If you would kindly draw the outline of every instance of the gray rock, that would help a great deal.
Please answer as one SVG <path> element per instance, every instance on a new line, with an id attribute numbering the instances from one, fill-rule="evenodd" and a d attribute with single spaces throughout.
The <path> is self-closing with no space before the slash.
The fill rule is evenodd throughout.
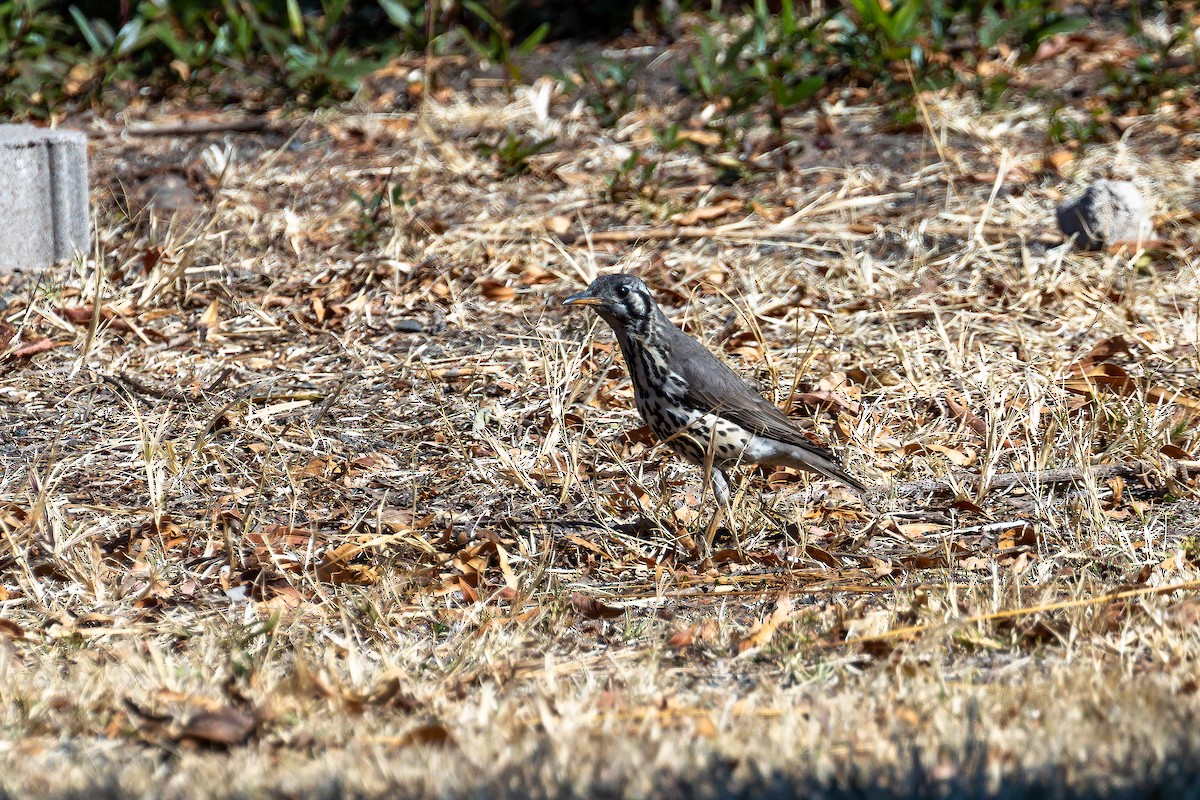
<path id="1" fill-rule="evenodd" d="M 36 271 L 89 250 L 90 240 L 86 136 L 81 132 L 22 125 L 0 125 L 0 274 L 21 270 Z"/>
<path id="2" fill-rule="evenodd" d="M 1057 221 L 1064 235 L 1075 238 L 1075 246 L 1080 249 L 1090 250 L 1101 249 L 1107 244 L 1124 241 L 1146 241 L 1154 236 L 1153 223 L 1147 212 L 1146 205 L 1139 191 L 1132 182 L 1099 180 L 1090 185 L 1082 194 L 1061 204 L 1056 210 Z"/>
<path id="3" fill-rule="evenodd" d="M 147 181 L 145 188 L 146 196 L 146 207 L 162 215 L 169 216 L 177 212 L 185 214 L 193 213 L 199 209 L 199 204 L 185 177 L 177 173 L 169 172 L 154 177 Z"/>

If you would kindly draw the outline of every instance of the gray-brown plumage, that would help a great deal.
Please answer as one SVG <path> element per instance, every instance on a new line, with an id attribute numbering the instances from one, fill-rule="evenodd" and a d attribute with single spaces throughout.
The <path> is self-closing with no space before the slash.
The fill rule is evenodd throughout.
<path id="1" fill-rule="evenodd" d="M 834 454 L 811 443 L 789 418 L 701 344 L 683 332 L 661 312 L 643 281 L 631 275 L 617 274 L 598 277 L 585 291 L 566 298 L 564 305 L 590 305 L 614 329 L 632 379 L 637 409 L 652 432 L 686 460 L 703 467 L 711 453 L 713 491 L 722 506 L 729 507 L 729 485 L 726 470 L 741 463 L 799 468 L 838 480 L 859 492 L 866 492 L 865 485 L 845 471 Z"/>

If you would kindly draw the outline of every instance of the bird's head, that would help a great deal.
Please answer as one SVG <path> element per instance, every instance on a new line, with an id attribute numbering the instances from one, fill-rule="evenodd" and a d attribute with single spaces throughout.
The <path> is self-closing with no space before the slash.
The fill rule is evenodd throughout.
<path id="1" fill-rule="evenodd" d="M 644 332 L 656 309 L 655 303 L 646 284 L 639 278 L 626 274 L 611 274 L 597 277 L 585 291 L 572 295 L 564 300 L 563 304 L 569 306 L 592 306 L 600 316 L 616 330 L 640 334 Z"/>

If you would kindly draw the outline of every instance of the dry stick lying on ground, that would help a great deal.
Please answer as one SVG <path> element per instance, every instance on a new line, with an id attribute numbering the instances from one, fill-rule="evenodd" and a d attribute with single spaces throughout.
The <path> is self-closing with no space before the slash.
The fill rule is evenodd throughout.
<path id="1" fill-rule="evenodd" d="M 1053 469 L 1049 470 L 1014 472 L 994 476 L 987 484 L 988 491 L 1009 489 L 1015 486 L 1030 486 L 1081 482 L 1085 477 L 1083 471 L 1076 469 Z M 960 473 L 955 480 L 930 480 L 905 483 L 894 487 L 894 493 L 899 496 L 926 494 L 953 494 L 955 483 L 971 483 L 979 480 L 979 476 L 967 473 Z M 1143 476 L 1148 470 L 1148 465 L 1140 463 L 1101 465 L 1091 468 L 1091 475 L 1099 481 L 1114 477 L 1131 478 Z"/>
<path id="2" fill-rule="evenodd" d="M 222 120 L 206 120 L 135 124 L 121 128 L 120 132 L 136 136 L 168 136 L 201 135 L 220 132 L 255 132 L 274 127 L 274 122 L 264 115 L 243 118 Z"/>
<path id="3" fill-rule="evenodd" d="M 785 237 L 806 234 L 829 236 L 851 234 L 866 236 L 876 233 L 882 223 L 829 223 L 814 222 L 789 225 L 786 229 L 767 228 L 755 234 L 739 223 L 711 228 L 696 226 L 674 226 L 559 234 L 563 243 L 576 246 L 591 243 L 626 243 L 644 240 L 660 240 L 713 238 L 728 241 L 763 242 L 788 241 Z M 545 239 L 553 234 L 525 230 L 499 231 L 455 230 L 450 237 L 502 242 L 531 242 Z M 997 226 L 985 226 L 981 233 L 1007 240 L 1015 236 L 1023 236 L 1025 240 L 1055 245 L 1062 243 L 1063 237 L 1055 234 L 1024 234 L 1019 230 Z M 928 226 L 925 233 L 940 233 L 950 235 L 964 235 L 964 231 L 954 226 Z"/>
<path id="4" fill-rule="evenodd" d="M 909 626 L 844 641 L 824 643 L 823 647 L 830 647 L 884 640 L 920 634 L 937 628 L 944 629 L 959 627 L 977 622 L 1028 616 L 1041 612 L 1095 605 L 1136 597 L 1163 594 L 1179 591 L 1192 591 L 1200 589 L 1200 581 L 1187 581 L 1164 586 L 1136 588 L 1111 592 L 1094 597 L 1045 604 L 970 616 L 942 623 Z"/>

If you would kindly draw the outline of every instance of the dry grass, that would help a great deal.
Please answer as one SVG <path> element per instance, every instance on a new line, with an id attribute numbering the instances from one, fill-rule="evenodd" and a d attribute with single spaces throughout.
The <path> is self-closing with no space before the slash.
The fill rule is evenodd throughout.
<path id="1" fill-rule="evenodd" d="M 1150 789 L 1196 795 L 1200 505 L 1191 460 L 1200 450 L 1200 282 L 1192 223 L 1199 142 L 1183 137 L 1166 150 L 1160 120 L 1141 123 L 1118 145 L 1092 148 L 1063 175 L 1042 171 L 1040 116 L 1024 110 L 983 116 L 963 102 L 928 96 L 926 130 L 892 135 L 869 110 L 838 116 L 833 150 L 793 152 L 792 166 L 722 188 L 713 165 L 687 151 L 664 158 L 654 195 L 598 201 L 631 142 L 651 153 L 665 110 L 638 112 L 617 133 L 597 130 L 577 106 L 520 89 L 515 99 L 462 93 L 417 115 L 317 115 L 288 135 L 94 140 L 98 252 L 86 265 L 0 280 L 13 337 L 0 379 L 0 722 L 0 793 L 187 796 L 742 796 L 1113 795 Z M 609 333 L 556 303 L 598 271 L 632 269 L 651 281 L 668 312 L 727 356 L 883 490 L 865 504 L 835 486 L 782 472 L 748 475 L 712 570 L 703 569 L 686 547 L 708 519 L 698 475 L 637 432 L 629 386 Z M 1074 254 L 1051 243 L 1054 200 L 1090 177 L 1110 173 L 1134 178 L 1152 196 L 1166 244 L 1151 253 Z M 136 193 L 158 166 L 183 170 L 205 205 L 169 224 L 122 214 L 118 183 Z M 524 176 L 502 180 L 471 145 L 505 127 L 558 138 Z M 604 231 L 675 227 L 670 215 L 726 202 L 729 211 L 665 238 L 606 240 Z M 350 189 L 368 199 L 389 180 L 407 200 L 365 224 Z M 1073 367 L 1089 355 L 1133 376 L 1086 387 Z M 798 141 L 812 139 L 817 118 L 788 121 Z M 1048 483 L 1046 470 L 1073 470 L 1077 481 Z M 42 339 L 54 349 L 20 355 Z"/>

